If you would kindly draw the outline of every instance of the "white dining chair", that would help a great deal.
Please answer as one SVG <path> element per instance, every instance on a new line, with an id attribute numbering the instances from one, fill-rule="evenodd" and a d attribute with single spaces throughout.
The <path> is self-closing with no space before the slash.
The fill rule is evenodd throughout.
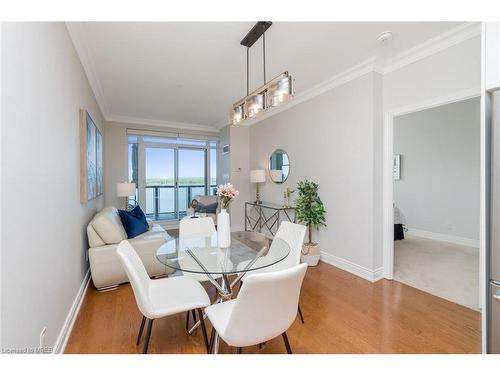
<path id="1" fill-rule="evenodd" d="M 208 339 L 205 326 L 202 318 L 203 314 L 202 309 L 210 305 L 210 300 L 205 290 L 200 283 L 190 277 L 184 276 L 152 280 L 150 279 L 140 258 L 129 242 L 126 239 L 119 244 L 117 251 L 118 256 L 122 263 L 131 284 L 136 301 L 138 307 L 143 316 L 136 344 L 139 345 L 146 321 L 148 322 L 143 350 L 143 354 L 147 353 L 152 329 L 153 321 L 156 319 L 192 310 L 197 310 L 200 318 L 205 344 L 208 352 Z"/>
<path id="2" fill-rule="evenodd" d="M 206 217 L 202 218 L 183 218 L 179 223 L 179 238 L 200 237 L 207 237 L 212 235 L 216 230 L 213 219 L 210 217 Z"/>
<path id="3" fill-rule="evenodd" d="M 292 353 L 286 332 L 295 320 L 301 287 L 307 267 L 305 263 L 284 270 L 250 275 L 246 279 L 236 299 L 209 306 L 204 310 L 213 326 L 212 337 L 209 351 L 213 353 L 214 345 L 214 332 L 216 331 L 219 335 L 228 345 L 236 347 L 240 354 L 243 347 L 260 344 L 276 337 L 282 335 L 288 355 Z"/>
<path id="4" fill-rule="evenodd" d="M 276 239 L 280 239 L 287 243 L 290 249 L 290 254 L 281 261 L 267 267 L 248 272 L 242 277 L 241 282 L 244 282 L 249 275 L 260 273 L 265 273 L 288 269 L 301 263 L 301 253 L 307 228 L 303 225 L 298 224 L 286 221 L 282 221 L 274 238 Z M 273 247 L 278 246 L 278 242 L 274 241 L 272 242 L 267 256 L 272 253 Z M 304 319 L 299 303 L 298 305 L 298 311 L 302 323 L 304 323 Z M 261 262 L 265 262 L 264 258 L 256 261 L 256 266 Z M 243 270 L 243 265 L 239 267 Z"/>
<path id="5" fill-rule="evenodd" d="M 216 231 L 215 224 L 211 217 L 198 218 L 198 217 L 194 218 L 186 217 L 179 222 L 179 240 L 194 238 L 211 237 Z M 208 277 L 201 273 L 190 273 L 186 275 L 200 282 L 208 281 Z M 186 330 L 189 330 L 190 311 L 187 311 L 186 316 Z M 180 261 L 183 261 L 189 263 L 195 263 L 193 259 L 187 257 Z M 194 311 L 192 311 L 193 321 L 196 322 L 196 319 Z"/>

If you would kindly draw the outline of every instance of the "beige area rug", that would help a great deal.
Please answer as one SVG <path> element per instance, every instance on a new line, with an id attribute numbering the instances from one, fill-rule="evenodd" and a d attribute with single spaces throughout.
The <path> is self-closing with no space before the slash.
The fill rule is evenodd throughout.
<path id="1" fill-rule="evenodd" d="M 394 279 L 416 288 L 456 303 L 478 310 L 479 300 L 479 251 L 475 248 L 439 241 L 408 236 L 404 240 L 395 241 L 394 248 L 395 263 L 394 268 Z"/>

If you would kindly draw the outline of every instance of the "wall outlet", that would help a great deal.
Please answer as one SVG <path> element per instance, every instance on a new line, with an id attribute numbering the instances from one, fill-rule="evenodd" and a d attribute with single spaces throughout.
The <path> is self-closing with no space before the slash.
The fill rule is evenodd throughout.
<path id="1" fill-rule="evenodd" d="M 45 346 L 45 336 L 47 328 L 48 327 L 43 327 L 40 333 L 39 340 L 39 348 L 44 348 Z"/>

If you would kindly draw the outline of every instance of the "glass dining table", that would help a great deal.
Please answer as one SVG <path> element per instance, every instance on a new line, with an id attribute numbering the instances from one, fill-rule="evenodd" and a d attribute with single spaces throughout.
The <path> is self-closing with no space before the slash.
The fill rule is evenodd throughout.
<path id="1" fill-rule="evenodd" d="M 190 275 L 200 281 L 208 281 L 215 286 L 218 295 L 214 303 L 226 301 L 233 298 L 233 288 L 247 272 L 263 269 L 280 262 L 290 254 L 290 247 L 285 241 L 279 238 L 272 239 L 261 233 L 255 232 L 232 232 L 231 237 L 231 245 L 226 248 L 220 248 L 217 244 L 217 232 L 210 236 L 196 236 L 184 238 L 176 238 L 166 242 L 157 250 L 156 257 L 158 261 L 167 267 L 180 271 L 186 275 Z M 214 347 L 217 352 L 219 339 L 216 333 Z M 189 331 L 190 335 L 199 325 L 199 321 Z"/>

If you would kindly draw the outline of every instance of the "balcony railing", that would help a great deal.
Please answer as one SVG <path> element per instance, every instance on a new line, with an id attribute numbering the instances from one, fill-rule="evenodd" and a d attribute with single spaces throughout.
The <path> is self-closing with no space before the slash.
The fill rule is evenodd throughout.
<path id="1" fill-rule="evenodd" d="M 205 185 L 179 185 L 178 202 L 178 217 L 175 208 L 175 186 L 171 185 L 155 185 L 146 187 L 146 202 L 145 213 L 147 217 L 156 220 L 174 220 L 186 216 L 186 212 L 193 197 L 197 195 L 205 195 Z M 217 185 L 210 185 L 210 194 L 215 195 Z"/>

